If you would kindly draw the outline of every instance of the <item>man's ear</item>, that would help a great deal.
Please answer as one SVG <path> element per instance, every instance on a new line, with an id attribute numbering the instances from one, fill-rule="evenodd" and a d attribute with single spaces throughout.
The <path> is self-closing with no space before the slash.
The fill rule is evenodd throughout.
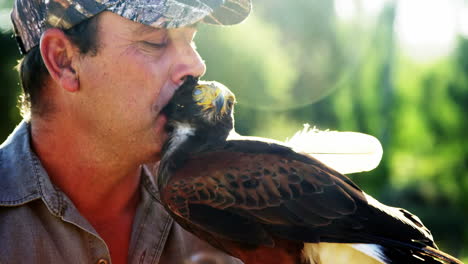
<path id="1" fill-rule="evenodd" d="M 45 31 L 42 36 L 40 42 L 40 51 L 45 65 L 52 79 L 64 89 L 70 92 L 76 92 L 79 88 L 79 82 L 78 75 L 73 66 L 77 63 L 73 60 L 77 60 L 79 56 L 75 56 L 79 51 L 70 41 L 63 31 L 59 29 L 53 28 Z"/>

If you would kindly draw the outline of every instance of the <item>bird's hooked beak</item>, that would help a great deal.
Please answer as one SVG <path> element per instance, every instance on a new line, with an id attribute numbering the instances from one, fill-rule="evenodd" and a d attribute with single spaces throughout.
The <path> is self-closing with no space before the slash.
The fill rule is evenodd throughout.
<path id="1" fill-rule="evenodd" d="M 223 93 L 219 93 L 217 97 L 214 99 L 213 103 L 214 107 L 216 110 L 217 114 L 221 114 L 224 106 L 225 101 L 225 97 L 224 97 Z"/>

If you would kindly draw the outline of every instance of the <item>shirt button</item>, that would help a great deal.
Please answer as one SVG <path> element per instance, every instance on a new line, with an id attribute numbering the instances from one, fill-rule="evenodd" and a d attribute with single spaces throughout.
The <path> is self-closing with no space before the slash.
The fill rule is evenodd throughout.
<path id="1" fill-rule="evenodd" d="M 97 263 L 98 264 L 108 264 L 109 262 L 105 259 L 102 258 L 98 260 Z"/>

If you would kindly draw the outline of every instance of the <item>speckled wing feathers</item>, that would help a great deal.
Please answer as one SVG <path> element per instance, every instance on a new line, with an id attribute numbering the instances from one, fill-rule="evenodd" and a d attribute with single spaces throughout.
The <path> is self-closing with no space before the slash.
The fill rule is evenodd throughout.
<path id="1" fill-rule="evenodd" d="M 221 210 L 228 210 L 231 218 L 233 214 L 242 216 L 244 220 L 252 219 L 264 225 L 271 226 L 279 225 L 283 226 L 306 225 L 310 228 L 328 225 L 334 220 L 354 213 L 356 209 L 355 199 L 341 186 L 346 186 L 359 194 L 359 189 L 349 185 L 329 172 L 327 168 L 311 160 L 307 163 L 289 156 L 282 155 L 281 148 L 274 148 L 272 153 L 256 153 L 235 151 L 228 145 L 223 149 L 198 154 L 190 158 L 182 168 L 177 170 L 164 190 L 163 197 L 171 211 L 180 217 L 194 222 L 194 217 L 198 217 L 201 211 L 210 212 L 210 217 L 219 214 Z M 262 227 L 257 225 L 258 232 L 263 232 Z"/>

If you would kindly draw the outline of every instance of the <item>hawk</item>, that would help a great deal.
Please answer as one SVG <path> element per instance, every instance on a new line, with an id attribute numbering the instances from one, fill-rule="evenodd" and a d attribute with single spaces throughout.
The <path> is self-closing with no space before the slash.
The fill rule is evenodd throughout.
<path id="1" fill-rule="evenodd" d="M 294 151 L 291 147 L 268 139 L 241 137 L 227 138 L 234 130 L 233 110 L 235 102 L 235 95 L 221 83 L 200 81 L 190 77 L 177 91 L 163 111 L 168 119 L 167 127 L 169 138 L 163 149 L 163 156 L 159 167 L 157 183 L 163 203 L 166 209 L 181 226 L 209 243 L 246 263 L 274 264 L 381 263 L 462 263 L 453 257 L 438 250 L 430 232 L 416 216 L 403 209 L 384 205 L 365 193 L 347 177 L 308 155 Z"/>

